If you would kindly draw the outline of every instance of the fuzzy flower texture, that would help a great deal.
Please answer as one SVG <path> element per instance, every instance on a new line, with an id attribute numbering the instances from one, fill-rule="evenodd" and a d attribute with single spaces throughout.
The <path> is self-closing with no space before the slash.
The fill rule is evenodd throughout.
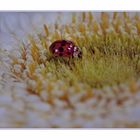
<path id="1" fill-rule="evenodd" d="M 70 23 L 61 23 L 57 22 L 53 24 L 44 24 L 42 32 L 34 35 L 28 35 L 28 42 L 21 42 L 21 44 L 17 50 L 13 50 L 12 53 L 1 49 L 0 52 L 0 120 L 0 127 L 33 127 L 66 128 L 64 127 L 74 128 L 121 127 L 140 127 L 140 55 L 140 20 L 139 15 L 136 14 L 130 17 L 127 13 L 113 13 L 112 16 L 107 13 L 101 13 L 99 20 L 96 20 L 91 12 L 83 12 L 83 13 L 77 14 L 73 13 Z M 53 57 L 49 50 L 50 43 L 62 39 L 71 40 L 82 49 L 82 58 L 73 58 Z"/>

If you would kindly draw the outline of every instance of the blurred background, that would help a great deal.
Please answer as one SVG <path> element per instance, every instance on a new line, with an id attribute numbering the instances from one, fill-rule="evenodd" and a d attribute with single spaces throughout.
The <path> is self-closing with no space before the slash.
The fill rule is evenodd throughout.
<path id="1" fill-rule="evenodd" d="M 35 13 L 25 12 L 0 12 L 0 47 L 7 49 L 11 49 L 18 41 L 16 40 L 24 40 L 26 35 L 29 33 L 33 33 L 33 32 L 41 29 L 43 23 L 52 23 L 55 21 L 58 14 L 59 13 L 45 12 L 41 13 L 33 12 Z"/>
<path id="2" fill-rule="evenodd" d="M 27 34 L 41 31 L 43 24 L 50 24 L 55 22 L 55 21 L 59 22 L 61 17 L 61 22 L 65 23 L 70 21 L 72 13 L 75 13 L 73 12 L 0 12 L 0 47 L 3 48 L 7 49 L 11 49 L 16 46 L 18 46 L 17 42 L 18 43 L 25 40 L 27 36 Z M 95 18 L 99 19 L 98 18 L 100 14 L 99 12 L 93 12 Z M 80 12 L 74 12 L 77 14 Z"/>
<path id="3" fill-rule="evenodd" d="M 27 36 L 27 34 L 41 31 L 42 28 L 44 23 L 46 24 L 50 24 L 55 22 L 56 20 L 58 23 L 61 17 L 61 22 L 65 23 L 70 21 L 72 13 L 75 13 L 73 12 L 67 12 L 63 11 L 65 12 L 0 12 L 0 48 L 11 49 L 17 45 L 20 41 L 25 40 Z M 94 17 L 97 21 L 99 19 L 100 13 L 101 12 L 93 12 Z M 135 13 L 136 12 L 132 12 L 128 14 L 130 15 L 134 15 Z M 110 15 L 112 15 L 112 12 L 109 12 Z M 80 12 L 74 12 L 77 14 Z"/>

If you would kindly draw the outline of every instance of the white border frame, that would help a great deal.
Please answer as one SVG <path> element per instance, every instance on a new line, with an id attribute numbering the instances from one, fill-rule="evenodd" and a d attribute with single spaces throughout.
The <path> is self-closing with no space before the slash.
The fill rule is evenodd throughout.
<path id="1" fill-rule="evenodd" d="M 124 139 L 131 140 L 137 140 L 140 138 L 140 134 L 139 130 L 132 131 L 128 130 L 122 130 L 124 131 L 118 130 L 82 130 L 46 130 L 48 131 L 44 130 L 1 130 L 0 133 L 1 139 L 8 140 L 14 139 L 15 140 L 29 140 L 27 139 L 36 140 L 72 140 L 107 140 L 126 140 Z"/>
<path id="2" fill-rule="evenodd" d="M 18 0 L 4 0 L 0 2 L 0 9 L 3 10 L 40 10 L 76 10 L 101 10 L 99 11 L 106 10 L 113 10 L 111 11 L 117 10 L 121 11 L 122 10 L 131 10 L 136 11 L 140 10 L 140 1 L 138 0 L 22 0 L 24 1 Z"/>

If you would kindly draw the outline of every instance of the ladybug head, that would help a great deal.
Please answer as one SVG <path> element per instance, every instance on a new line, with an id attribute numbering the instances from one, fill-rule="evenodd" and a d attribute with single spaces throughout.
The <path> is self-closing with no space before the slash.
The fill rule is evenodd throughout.
<path id="1" fill-rule="evenodd" d="M 81 49 L 77 46 L 74 46 L 74 49 L 73 56 L 78 58 L 82 58 L 82 53 Z"/>

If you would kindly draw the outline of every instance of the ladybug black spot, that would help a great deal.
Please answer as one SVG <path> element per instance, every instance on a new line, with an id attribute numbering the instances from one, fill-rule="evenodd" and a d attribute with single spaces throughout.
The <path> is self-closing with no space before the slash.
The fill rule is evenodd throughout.
<path id="1" fill-rule="evenodd" d="M 59 47 L 59 51 L 62 52 L 64 51 L 64 48 L 63 47 Z"/>
<path id="2" fill-rule="evenodd" d="M 63 56 L 62 52 L 61 54 L 60 52 L 59 56 Z"/>
<path id="3" fill-rule="evenodd" d="M 65 43 L 61 43 L 61 46 L 65 46 Z"/>
<path id="4" fill-rule="evenodd" d="M 65 40 L 60 41 L 63 43 L 67 43 L 67 41 Z"/>
<path id="5" fill-rule="evenodd" d="M 54 48 L 52 52 L 55 53 L 55 49 Z"/>
<path id="6" fill-rule="evenodd" d="M 66 53 L 69 55 L 72 53 L 68 52 Z"/>
<path id="7" fill-rule="evenodd" d="M 67 44 L 66 40 L 62 40 L 61 42 L 61 46 L 65 46 L 66 42 Z"/>

